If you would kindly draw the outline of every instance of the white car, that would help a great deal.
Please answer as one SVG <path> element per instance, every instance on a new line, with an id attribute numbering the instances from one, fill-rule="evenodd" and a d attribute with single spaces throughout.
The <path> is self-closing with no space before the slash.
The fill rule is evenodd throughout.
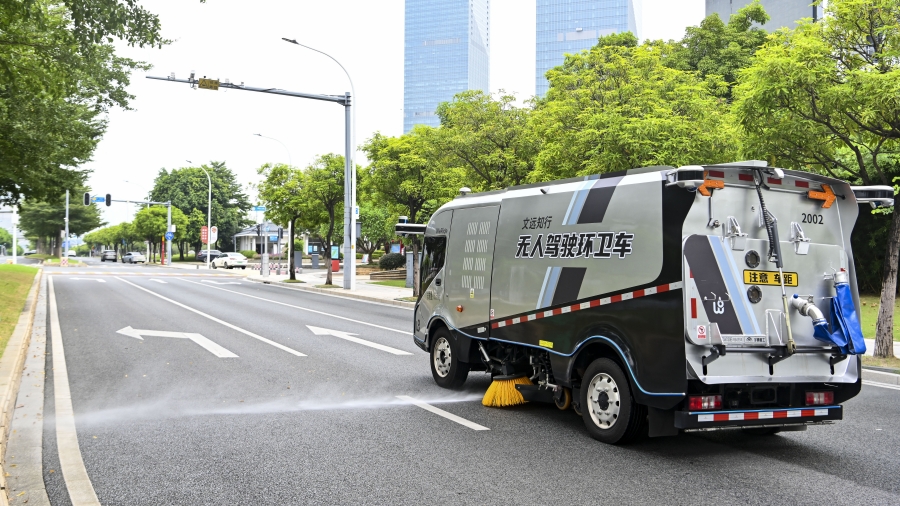
<path id="1" fill-rule="evenodd" d="M 224 253 L 213 260 L 212 259 L 211 265 L 213 269 L 220 267 L 231 269 L 238 267 L 246 269 L 248 263 L 247 258 L 240 253 L 236 252 Z"/>
<path id="2" fill-rule="evenodd" d="M 129 252 L 122 257 L 122 263 L 146 263 L 146 258 L 142 253 L 138 252 Z"/>

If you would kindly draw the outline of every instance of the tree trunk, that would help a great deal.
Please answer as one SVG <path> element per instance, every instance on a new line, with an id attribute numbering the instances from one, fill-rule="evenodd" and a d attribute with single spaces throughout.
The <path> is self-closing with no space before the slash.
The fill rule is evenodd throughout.
<path id="1" fill-rule="evenodd" d="M 54 249 L 57 257 L 61 258 L 62 256 L 61 249 L 61 245 L 62 241 L 60 239 L 61 235 L 57 235 L 56 241 L 56 245 Z"/>
<path id="2" fill-rule="evenodd" d="M 884 261 L 881 295 L 877 324 L 875 349 L 874 353 L 875 357 L 894 357 L 893 344 L 893 333 L 894 327 L 893 314 L 897 286 L 898 264 L 898 255 L 900 255 L 900 212 L 895 205 L 892 214 L 892 219 L 886 255 Z"/>
<path id="3" fill-rule="evenodd" d="M 291 222 L 289 226 L 290 230 L 288 257 L 287 262 L 288 260 L 289 280 L 296 280 L 295 267 L 294 269 L 295 247 L 296 225 L 297 217 L 292 217 Z M 301 257 L 302 259 L 302 252 Z"/>
<path id="4" fill-rule="evenodd" d="M 418 236 L 412 236 L 413 262 L 413 297 L 417 298 L 420 295 L 419 272 L 420 267 L 419 262 L 419 245 Z"/>

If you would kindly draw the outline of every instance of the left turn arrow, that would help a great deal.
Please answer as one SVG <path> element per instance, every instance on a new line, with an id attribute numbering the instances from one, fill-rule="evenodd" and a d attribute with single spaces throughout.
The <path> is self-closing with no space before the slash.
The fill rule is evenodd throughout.
<path id="1" fill-rule="evenodd" d="M 210 340 L 201 334 L 195 333 L 188 333 L 165 331 L 144 330 L 134 329 L 129 326 L 117 331 L 117 333 L 143 340 L 144 336 L 149 337 L 158 337 L 181 338 L 188 339 L 196 343 L 220 358 L 235 358 L 239 356 Z"/>

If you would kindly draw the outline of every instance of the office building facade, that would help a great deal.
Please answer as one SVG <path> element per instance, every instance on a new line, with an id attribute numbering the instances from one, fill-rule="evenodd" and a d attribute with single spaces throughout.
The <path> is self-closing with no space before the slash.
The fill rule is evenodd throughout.
<path id="1" fill-rule="evenodd" d="M 640 38 L 640 0 L 536 0 L 536 96 L 544 96 L 549 85 L 545 77 L 547 70 L 560 65 L 564 62 L 564 55 L 577 53 L 596 45 L 598 38 L 605 35 L 630 31 Z"/>
<path id="2" fill-rule="evenodd" d="M 812 0 L 761 0 L 761 4 L 771 19 L 762 27 L 768 31 L 774 31 L 783 27 L 792 28 L 796 27 L 798 21 L 803 18 L 821 19 L 823 12 L 823 6 L 811 6 Z M 727 23 L 731 15 L 736 13 L 740 9 L 750 4 L 754 0 L 706 0 L 706 16 L 717 13 L 722 20 Z"/>
<path id="3" fill-rule="evenodd" d="M 481 90 L 489 93 L 489 0 L 405 0 L 404 68 L 404 133 L 409 132 L 418 123 L 437 127 L 440 122 L 435 113 L 438 104 L 452 100 L 455 94 L 468 90 Z"/>

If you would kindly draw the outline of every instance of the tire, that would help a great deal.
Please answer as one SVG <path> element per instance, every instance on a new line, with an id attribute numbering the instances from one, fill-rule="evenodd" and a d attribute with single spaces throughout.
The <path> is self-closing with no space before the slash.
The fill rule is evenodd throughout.
<path id="1" fill-rule="evenodd" d="M 246 266 L 241 267 L 244 271 L 246 268 Z"/>
<path id="2" fill-rule="evenodd" d="M 646 425 L 647 408 L 635 402 L 628 379 L 618 365 L 610 359 L 601 358 L 594 361 L 587 369 L 580 390 L 580 405 L 585 426 L 591 437 L 607 444 L 625 444 L 633 440 L 641 434 Z"/>
<path id="3" fill-rule="evenodd" d="M 211 268 L 213 269 L 217 269 L 217 267 L 215 263 L 213 262 L 211 262 Z"/>
<path id="4" fill-rule="evenodd" d="M 558 409 L 564 411 L 568 409 L 572 406 L 572 401 L 571 390 L 567 388 L 563 387 L 560 398 L 558 399 L 554 396 L 554 403 Z"/>
<path id="5" fill-rule="evenodd" d="M 441 387 L 451 389 L 459 389 L 466 380 L 469 370 L 469 364 L 458 361 L 458 346 L 446 328 L 441 328 L 434 333 L 430 356 L 431 369 L 435 382 Z"/>

